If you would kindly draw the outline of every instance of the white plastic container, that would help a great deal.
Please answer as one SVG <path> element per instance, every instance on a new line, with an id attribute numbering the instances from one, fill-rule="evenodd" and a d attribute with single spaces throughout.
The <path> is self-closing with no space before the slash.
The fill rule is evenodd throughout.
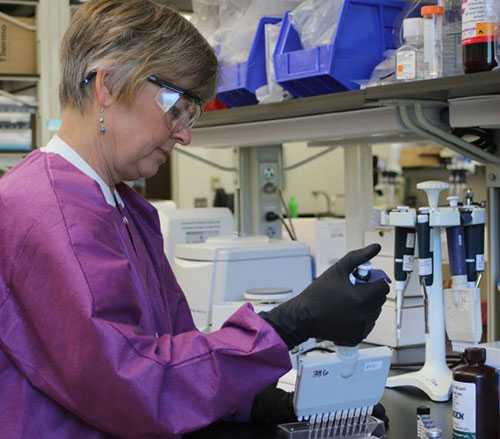
<path id="1" fill-rule="evenodd" d="M 403 21 L 404 45 L 399 48 L 396 55 L 396 77 L 397 81 L 411 81 L 425 79 L 424 62 L 424 24 L 422 18 L 410 18 Z"/>

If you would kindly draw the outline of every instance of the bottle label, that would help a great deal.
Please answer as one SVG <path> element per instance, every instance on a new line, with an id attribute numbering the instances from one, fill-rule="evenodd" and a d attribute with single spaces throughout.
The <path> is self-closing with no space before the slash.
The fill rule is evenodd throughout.
<path id="1" fill-rule="evenodd" d="M 462 10 L 462 42 L 463 46 L 480 43 L 487 43 L 493 41 L 495 38 L 497 26 L 496 23 L 495 4 L 495 0 L 464 0 Z"/>
<path id="2" fill-rule="evenodd" d="M 415 248 L 415 233 L 408 233 L 406 239 L 406 248 L 410 248 L 411 249 Z"/>
<path id="3" fill-rule="evenodd" d="M 473 383 L 466 383 L 453 380 L 452 386 L 453 404 L 453 439 L 472 439 L 476 438 L 476 385 Z"/>
<path id="4" fill-rule="evenodd" d="M 416 62 L 417 60 L 415 51 L 408 51 L 397 52 L 397 63 L 396 76 L 397 80 L 416 80 Z"/>
<path id="5" fill-rule="evenodd" d="M 403 255 L 403 271 L 406 272 L 411 272 L 413 271 L 414 263 L 414 256 L 412 255 Z"/>
<path id="6" fill-rule="evenodd" d="M 426 276 L 431 275 L 433 271 L 433 263 L 432 258 L 419 258 L 418 262 L 419 264 L 419 275 L 422 276 Z"/>
<path id="7" fill-rule="evenodd" d="M 476 256 L 476 271 L 480 272 L 484 272 L 485 268 L 484 254 L 479 254 L 477 255 Z"/>

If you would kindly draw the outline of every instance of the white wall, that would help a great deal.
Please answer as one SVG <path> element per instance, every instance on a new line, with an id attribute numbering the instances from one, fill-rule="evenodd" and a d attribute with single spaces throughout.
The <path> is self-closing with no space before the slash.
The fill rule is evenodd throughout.
<path id="1" fill-rule="evenodd" d="M 179 208 L 190 208 L 194 207 L 194 198 L 207 198 L 209 208 L 212 204 L 214 193 L 211 186 L 211 179 L 215 177 L 219 178 L 222 186 L 226 189 L 226 192 L 233 192 L 235 184 L 234 180 L 235 174 L 228 172 L 224 172 L 206 165 L 191 158 L 173 151 L 171 158 L 173 160 L 172 169 L 173 198 Z M 185 150 L 226 167 L 234 167 L 232 149 L 207 149 L 201 148 L 189 147 Z"/>
<path id="2" fill-rule="evenodd" d="M 299 212 L 306 213 L 321 213 L 326 211 L 326 202 L 323 196 L 315 197 L 312 196 L 312 191 L 317 190 L 326 191 L 331 197 L 336 195 L 344 193 L 344 157 L 342 147 L 337 149 L 305 165 L 285 173 L 285 187 L 284 196 L 287 202 L 292 195 L 296 197 L 299 208 Z M 326 148 L 314 147 L 308 147 L 305 142 L 287 143 L 284 148 L 284 165 L 289 166 L 324 150 Z"/>
<path id="3" fill-rule="evenodd" d="M 322 190 L 327 192 L 332 196 L 344 192 L 343 149 L 338 149 L 320 158 L 301 167 L 286 173 L 284 197 L 287 201 L 293 194 L 297 199 L 300 212 L 310 213 L 325 212 L 326 204 L 322 197 L 318 198 L 313 197 L 311 193 L 314 190 Z M 174 153 L 172 157 L 173 163 L 173 176 L 174 200 L 180 208 L 194 207 L 194 198 L 201 197 L 207 197 L 210 206 L 214 195 L 211 185 L 211 178 L 218 177 L 227 192 L 233 192 L 235 185 L 233 174 L 217 170 L 178 153 Z M 306 143 L 302 142 L 284 144 L 284 166 L 290 165 L 316 154 L 324 149 L 318 147 L 308 148 Z M 232 149 L 206 149 L 193 147 L 186 150 L 224 166 L 234 166 Z"/>

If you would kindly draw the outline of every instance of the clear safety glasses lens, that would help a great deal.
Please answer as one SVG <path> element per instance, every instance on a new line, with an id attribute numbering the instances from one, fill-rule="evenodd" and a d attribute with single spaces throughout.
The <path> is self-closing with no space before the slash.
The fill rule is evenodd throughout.
<path id="1" fill-rule="evenodd" d="M 158 92 L 156 96 L 156 102 L 162 111 L 169 116 L 173 129 L 177 130 L 185 128 L 192 128 L 200 117 L 202 112 L 201 106 L 192 99 L 178 92 L 162 87 Z"/>

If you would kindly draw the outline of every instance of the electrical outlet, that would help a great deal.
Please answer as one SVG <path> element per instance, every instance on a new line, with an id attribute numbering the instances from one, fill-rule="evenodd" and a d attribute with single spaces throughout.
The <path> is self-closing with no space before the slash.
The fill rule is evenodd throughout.
<path id="1" fill-rule="evenodd" d="M 207 198 L 203 197 L 196 197 L 198 198 L 194 198 L 194 207 L 197 208 L 207 208 L 208 206 L 208 202 Z"/>

